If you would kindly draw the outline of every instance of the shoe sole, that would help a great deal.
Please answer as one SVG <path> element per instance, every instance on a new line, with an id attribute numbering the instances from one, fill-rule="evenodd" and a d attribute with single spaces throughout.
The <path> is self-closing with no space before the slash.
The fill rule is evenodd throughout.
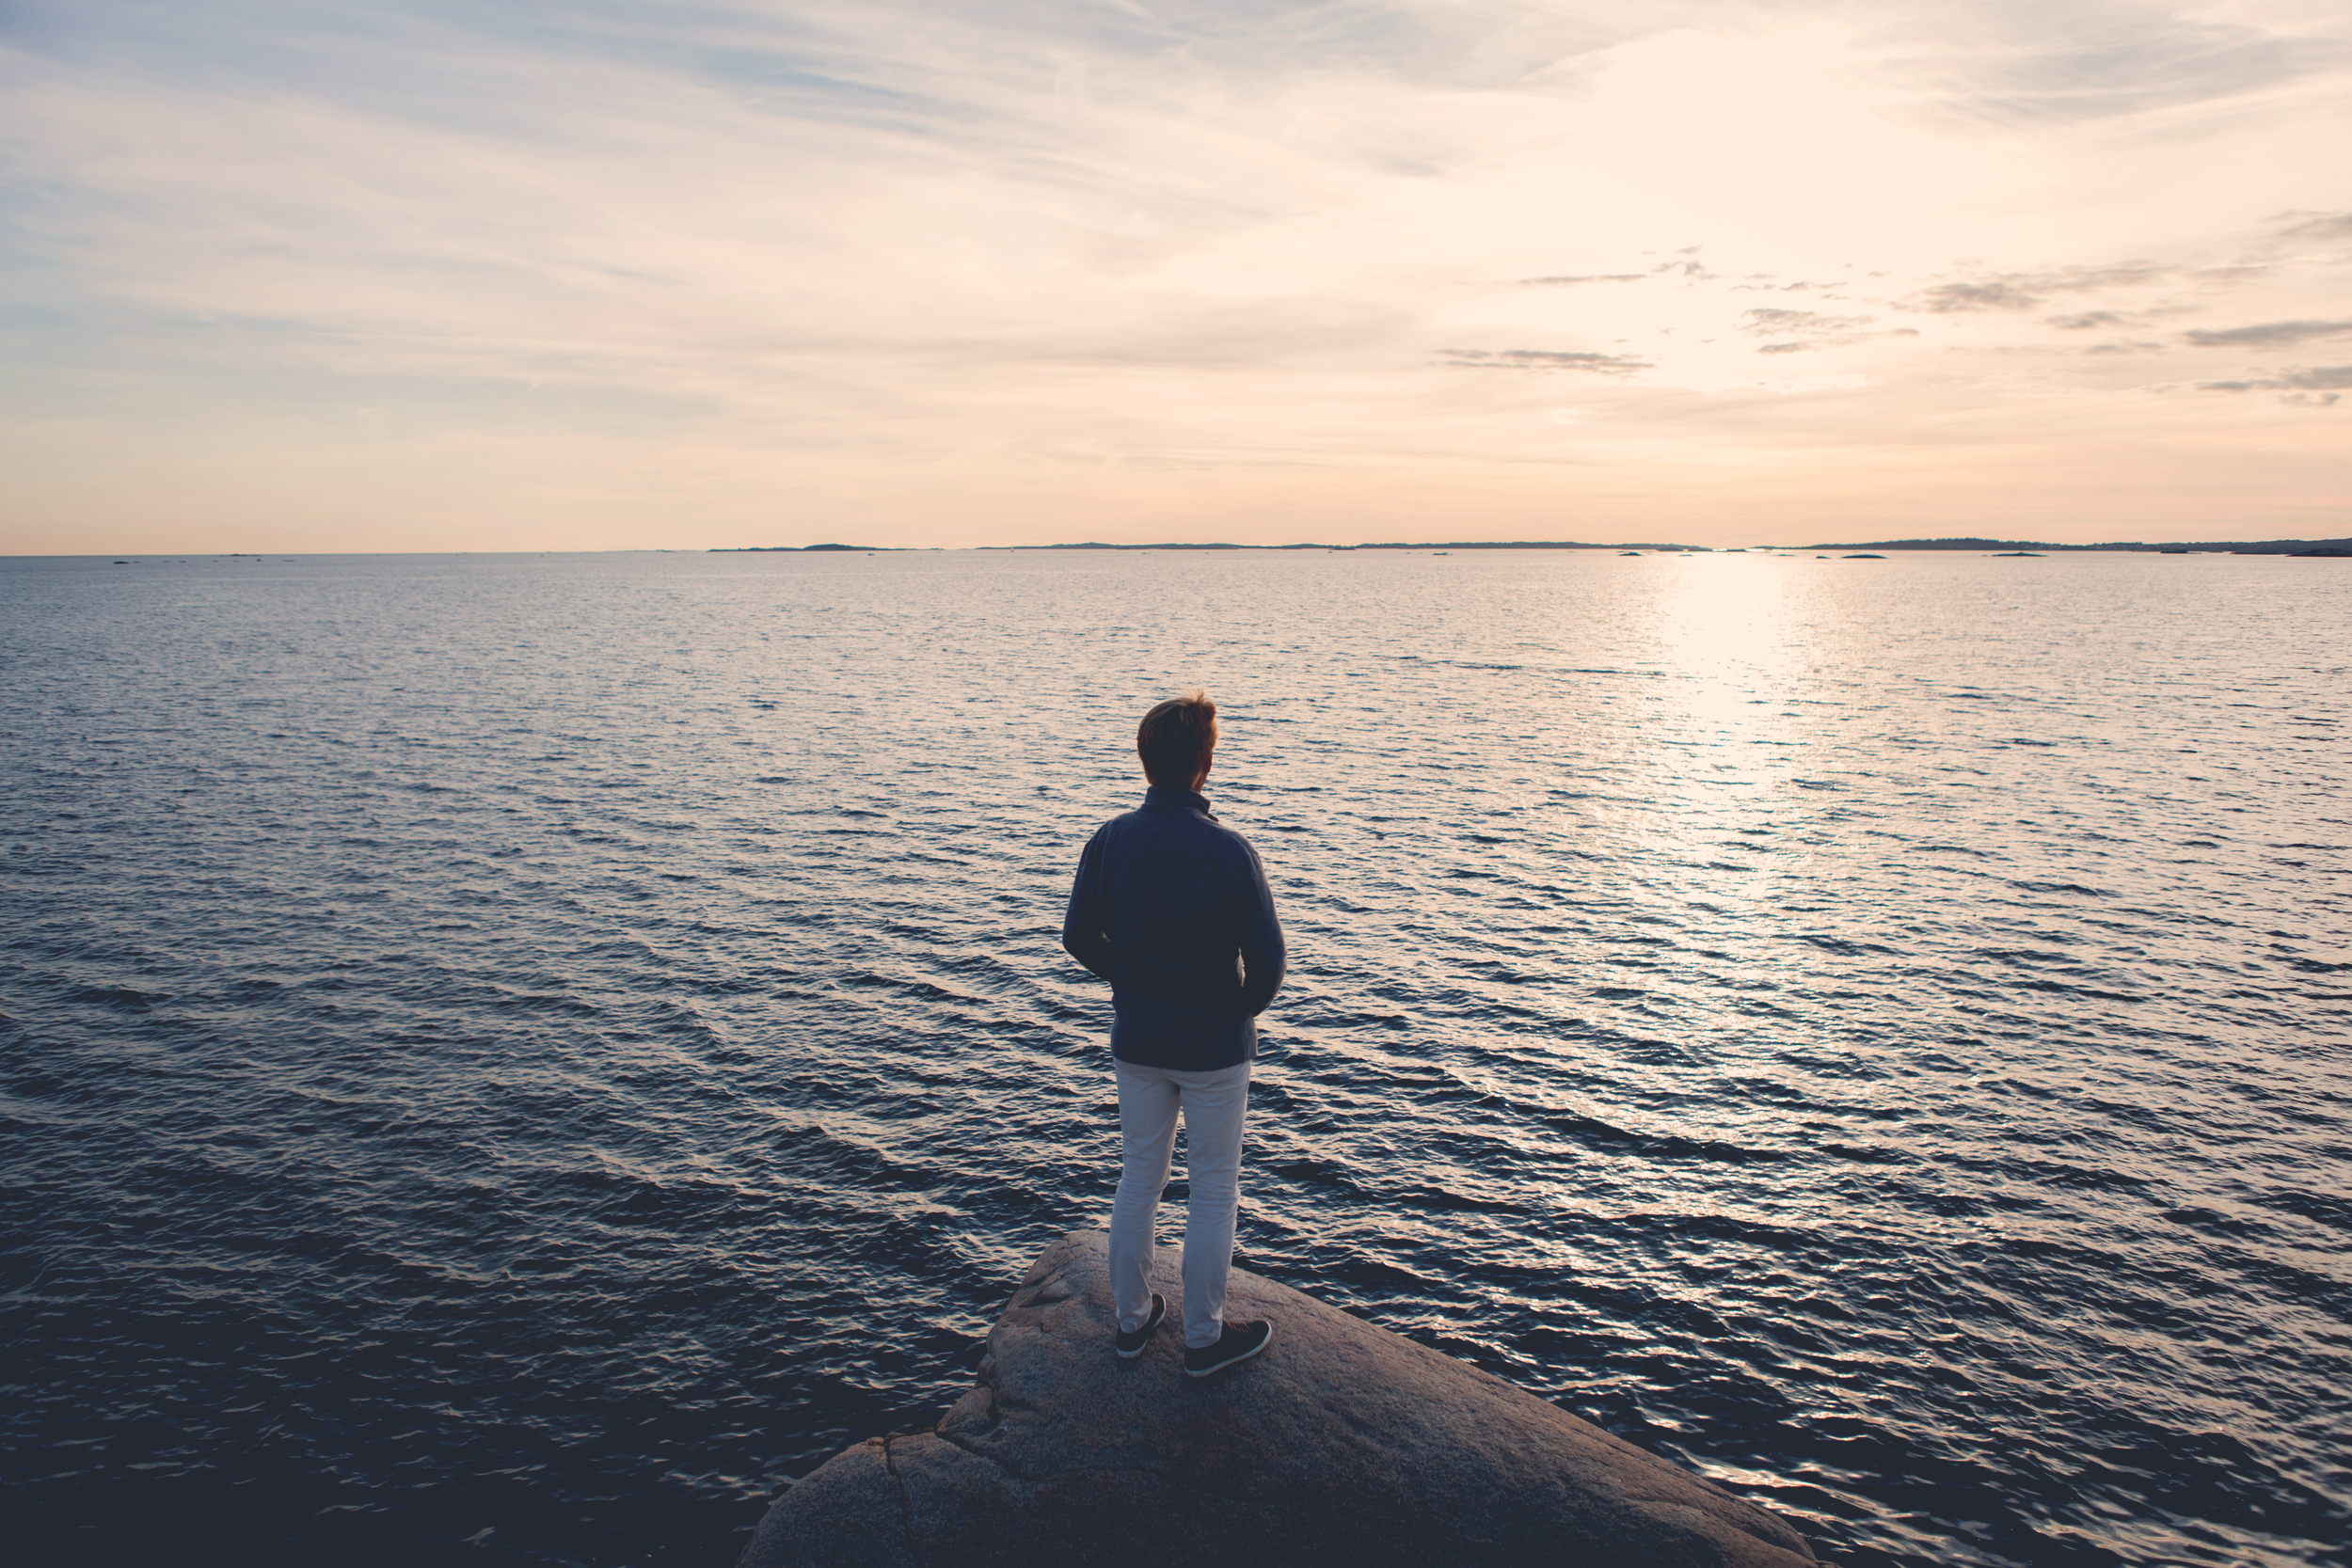
<path id="1" fill-rule="evenodd" d="M 1206 1377 L 1233 1365 L 1250 1358 L 1263 1351 L 1272 1342 L 1273 1331 L 1269 1323 L 1267 1334 L 1253 1347 L 1209 1367 L 1196 1370 L 1189 1366 L 1184 1369 L 1187 1376 L 1198 1378 Z"/>

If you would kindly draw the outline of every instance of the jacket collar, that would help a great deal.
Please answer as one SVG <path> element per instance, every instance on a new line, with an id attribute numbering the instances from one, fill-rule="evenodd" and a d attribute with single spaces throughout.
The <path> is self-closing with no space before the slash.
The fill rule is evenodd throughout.
<path id="1" fill-rule="evenodd" d="M 1142 809 L 1149 811 L 1176 812 L 1190 812 L 1214 820 L 1207 800 L 1198 793 L 1179 786 L 1152 783 L 1148 788 Z"/>

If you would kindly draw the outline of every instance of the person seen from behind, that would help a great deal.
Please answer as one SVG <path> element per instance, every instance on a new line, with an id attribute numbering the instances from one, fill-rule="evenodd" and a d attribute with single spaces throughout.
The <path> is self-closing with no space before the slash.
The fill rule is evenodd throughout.
<path id="1" fill-rule="evenodd" d="M 1285 975 L 1285 946 L 1262 863 L 1247 840 L 1216 820 L 1201 794 L 1217 739 L 1216 705 L 1194 691 L 1154 705 L 1142 719 L 1136 742 L 1149 786 L 1141 807 L 1106 822 L 1087 844 L 1073 888 L 1060 941 L 1072 957 L 1113 987 L 1112 1045 L 1121 1139 L 1121 1172 L 1114 1203 L 1107 1255 L 1118 1321 L 1115 1347 L 1121 1357 L 1140 1356 L 1166 1314 L 1166 1302 L 1149 1289 L 1159 1198 L 1169 1175 L 1179 1113 L 1187 1138 L 1189 1195 L 1182 1263 L 1185 1371 L 1201 1377 L 1260 1353 L 1271 1338 L 1271 1323 L 1223 1322 L 1238 1202 L 1238 1173 L 1258 1016 L 1268 1006 Z"/>

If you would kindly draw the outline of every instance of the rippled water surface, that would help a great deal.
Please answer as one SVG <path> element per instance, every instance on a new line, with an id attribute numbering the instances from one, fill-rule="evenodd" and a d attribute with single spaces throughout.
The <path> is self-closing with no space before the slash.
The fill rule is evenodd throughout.
<path id="1" fill-rule="evenodd" d="M 1861 1563 L 2344 1564 L 2352 1533 L 2352 563 L 2277 558 L 1154 553 L 26 561 L 0 564 L 0 1203 L 6 1512 L 28 1562 L 107 1562 L 157 1547 L 245 1563 L 725 1564 L 777 1481 L 960 1392 L 994 1311 L 1048 1239 L 1106 1219 L 1115 1159 L 1104 994 L 1056 945 L 1062 898 L 1086 834 L 1140 795 L 1128 743 L 1142 706 L 1196 683 L 1225 705 L 1213 801 L 1264 855 L 1294 946 L 1295 976 L 1266 1021 L 1240 1217 L 1241 1261 L 1492 1370 L 1797 1517 L 1830 1560 Z"/>

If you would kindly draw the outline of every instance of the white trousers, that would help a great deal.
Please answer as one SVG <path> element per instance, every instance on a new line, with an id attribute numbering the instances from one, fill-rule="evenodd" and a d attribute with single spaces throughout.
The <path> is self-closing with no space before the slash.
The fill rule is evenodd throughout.
<path id="1" fill-rule="evenodd" d="M 1140 1329 L 1149 1317 L 1155 1220 L 1161 1195 L 1170 1171 L 1177 1119 L 1181 1110 L 1186 1131 L 1189 1197 L 1182 1263 L 1185 1342 L 1190 1349 L 1211 1346 L 1220 1338 L 1238 1201 L 1238 1175 L 1251 1063 L 1203 1072 L 1177 1071 L 1115 1060 L 1123 1165 L 1109 1231 L 1108 1261 L 1120 1327 L 1124 1333 Z"/>

